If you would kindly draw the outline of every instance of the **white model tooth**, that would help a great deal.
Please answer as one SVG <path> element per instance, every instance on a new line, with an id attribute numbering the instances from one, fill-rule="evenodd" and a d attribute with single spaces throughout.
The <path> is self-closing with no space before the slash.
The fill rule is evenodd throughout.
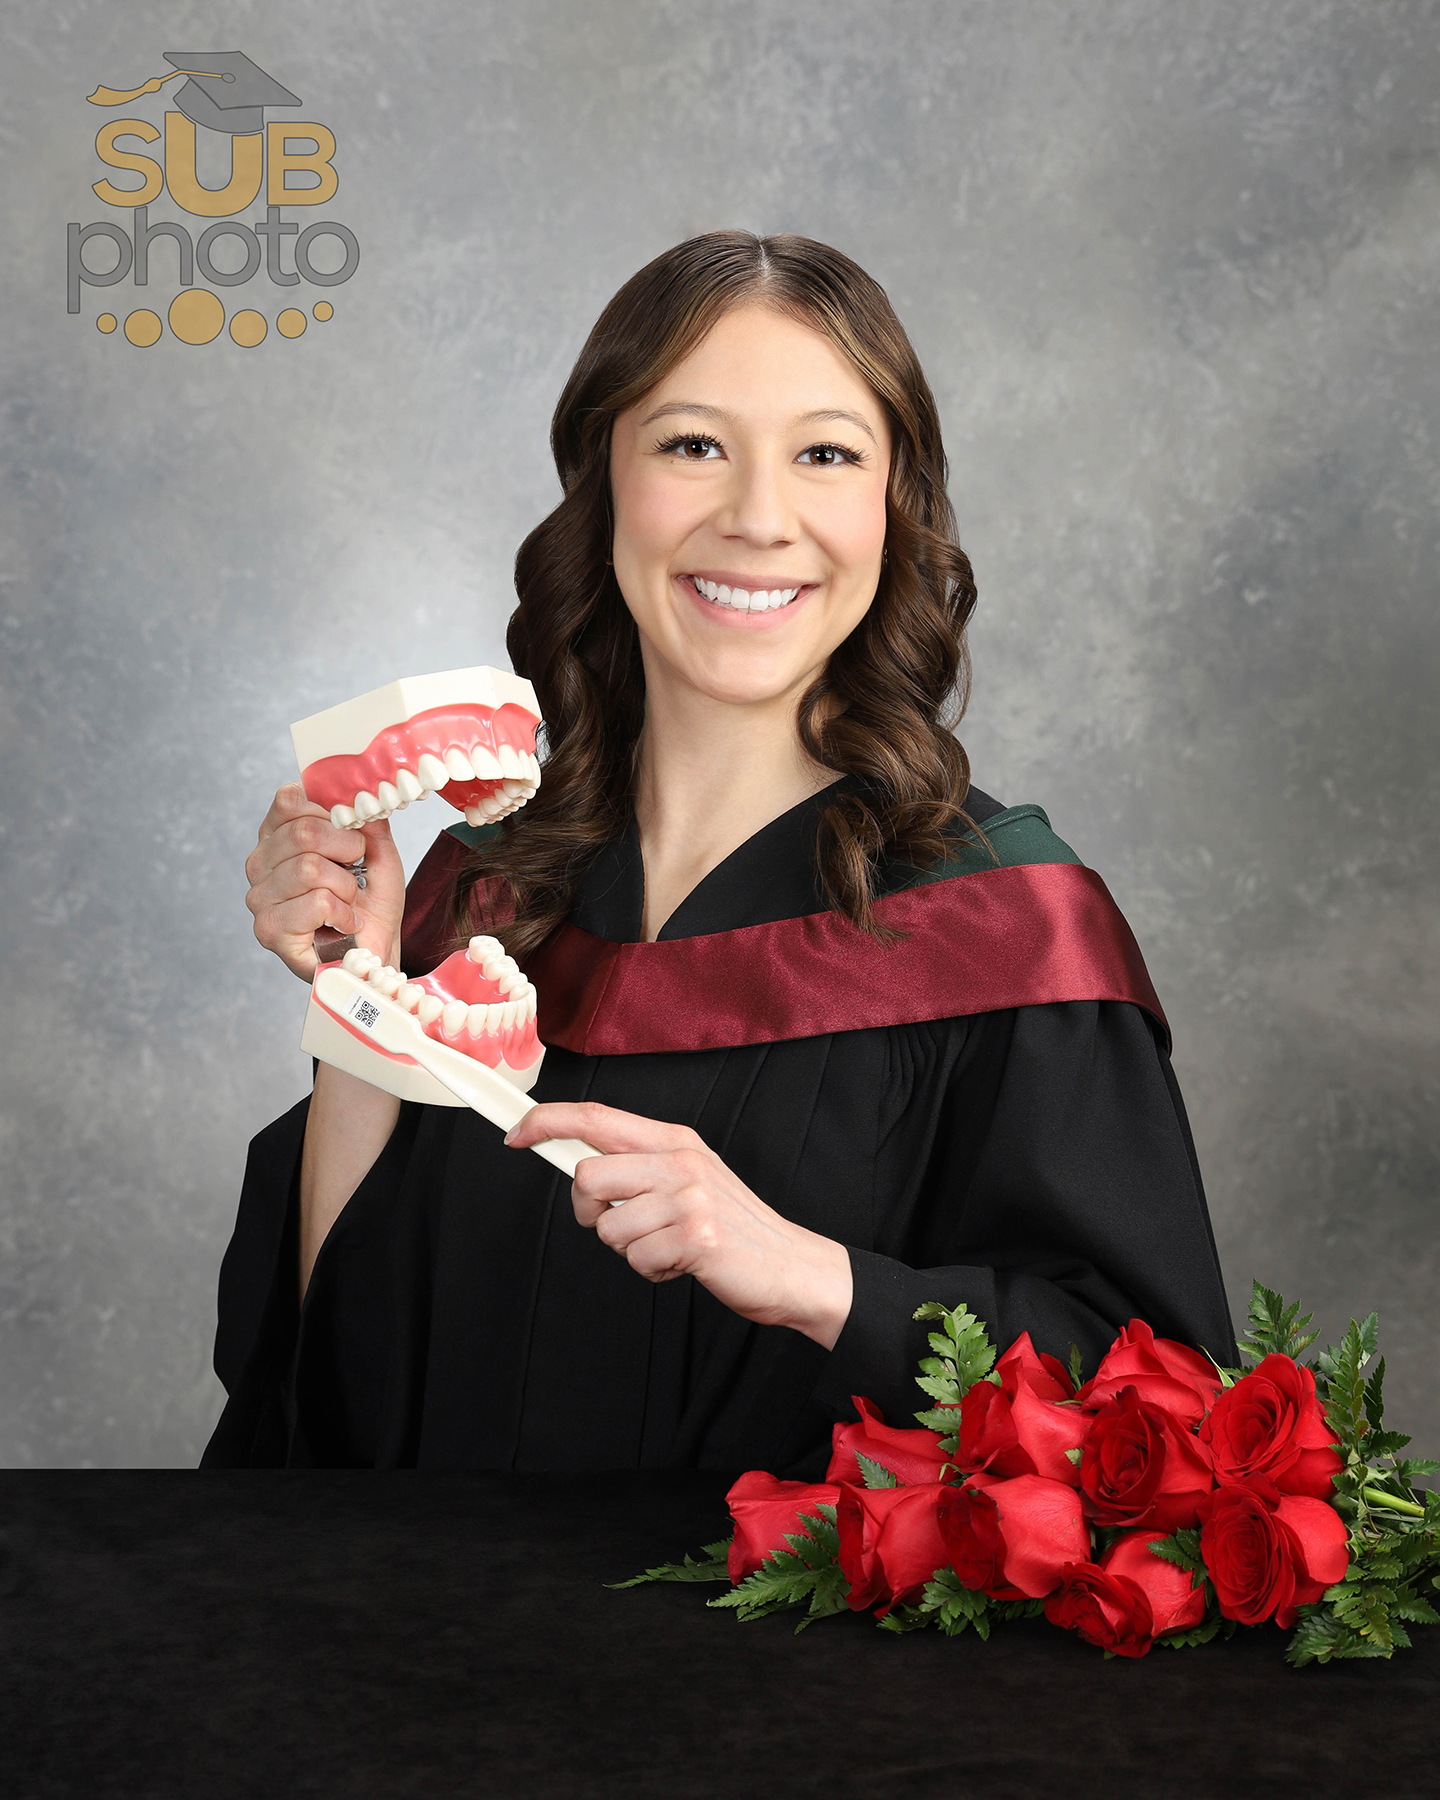
<path id="1" fill-rule="evenodd" d="M 377 797 L 382 808 L 392 812 L 398 809 L 401 803 L 401 797 L 395 785 L 388 781 L 382 781 L 377 787 Z"/>
<path id="2" fill-rule="evenodd" d="M 501 1030 L 504 1010 L 503 1004 L 496 1002 L 489 1005 L 486 1009 L 486 1026 L 488 1031 L 493 1034 L 497 1033 Z"/>
<path id="3" fill-rule="evenodd" d="M 526 794 L 526 784 L 518 777 L 508 777 L 501 783 L 501 790 L 508 799 L 514 800 Z"/>
<path id="4" fill-rule="evenodd" d="M 464 815 L 467 823 L 473 827 L 480 827 L 490 822 L 489 817 L 479 806 L 467 806 L 464 810 Z"/>
<path id="5" fill-rule="evenodd" d="M 380 986 L 384 975 L 384 967 L 377 962 L 370 966 L 366 979 L 372 985 Z"/>
<path id="6" fill-rule="evenodd" d="M 418 1016 L 422 1024 L 429 1025 L 442 1015 L 444 1004 L 439 997 L 424 991 L 418 1006 Z"/>
<path id="7" fill-rule="evenodd" d="M 470 759 L 473 766 L 476 778 L 486 780 L 499 779 L 504 773 L 502 762 L 485 746 L 477 744 L 470 752 Z"/>
<path id="8" fill-rule="evenodd" d="M 404 983 L 403 973 L 387 966 L 381 969 L 375 983 L 387 997 L 393 998 Z"/>
<path id="9" fill-rule="evenodd" d="M 399 1003 L 409 1011 L 416 1011 L 420 1001 L 424 996 L 425 990 L 415 983 L 407 983 L 400 987 L 395 997 Z"/>
<path id="10" fill-rule="evenodd" d="M 381 811 L 380 804 L 375 795 L 362 790 L 355 795 L 354 810 L 360 820 L 367 821 L 377 817 Z"/>
<path id="11" fill-rule="evenodd" d="M 465 1025 L 469 1009 L 464 1001 L 454 1000 L 445 1005 L 442 1012 L 442 1033 L 449 1038 L 457 1037 Z"/>
<path id="12" fill-rule="evenodd" d="M 541 768 L 537 757 L 533 754 L 527 753 L 524 758 L 527 776 L 537 790 L 543 779 Z"/>
<path id="13" fill-rule="evenodd" d="M 513 1028 L 516 1022 L 516 1017 L 518 1009 L 518 1002 L 512 999 L 505 1002 L 503 1008 L 503 1020 L 502 1029 L 508 1030 Z"/>
<path id="14" fill-rule="evenodd" d="M 367 949 L 358 949 L 358 954 L 365 958 L 364 965 L 366 971 L 380 969 L 383 965 L 380 957 L 375 953 Z"/>
<path id="15" fill-rule="evenodd" d="M 520 760 L 513 746 L 507 743 L 499 743 L 496 753 L 503 773 L 506 777 L 517 777 L 523 772 Z"/>
<path id="16" fill-rule="evenodd" d="M 471 937 L 467 949 L 467 954 L 471 960 L 479 963 L 483 961 L 487 955 L 504 955 L 503 946 L 498 939 L 489 935 L 479 934 Z"/>
<path id="17" fill-rule="evenodd" d="M 484 1004 L 477 1003 L 469 1006 L 467 1014 L 467 1028 L 472 1036 L 480 1036 L 485 1032 L 488 1007 Z"/>
<path id="18" fill-rule="evenodd" d="M 368 972 L 368 953 L 358 947 L 353 947 L 344 956 L 341 967 L 347 972 L 361 978 Z"/>
<path id="19" fill-rule="evenodd" d="M 337 804 L 331 808 L 331 819 L 332 825 L 339 829 L 350 829 L 356 824 L 356 815 L 353 809 L 343 804 Z"/>
<path id="20" fill-rule="evenodd" d="M 423 798 L 426 791 L 424 786 L 408 768 L 402 768 L 397 771 L 395 784 L 403 803 L 408 803 Z"/>
<path id="21" fill-rule="evenodd" d="M 451 777 L 444 763 L 433 755 L 427 753 L 421 756 L 418 763 L 418 777 L 426 790 L 437 790 L 447 785 Z"/>
<path id="22" fill-rule="evenodd" d="M 451 779 L 465 781 L 473 780 L 475 772 L 469 758 L 457 747 L 452 747 L 445 752 L 444 763 Z"/>

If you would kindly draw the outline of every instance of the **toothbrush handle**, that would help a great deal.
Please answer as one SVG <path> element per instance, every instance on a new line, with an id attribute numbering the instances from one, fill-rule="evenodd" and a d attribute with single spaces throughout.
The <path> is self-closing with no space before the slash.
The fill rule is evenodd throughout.
<path id="1" fill-rule="evenodd" d="M 532 1107 L 531 1099 L 480 1062 L 462 1074 L 455 1070 L 450 1060 L 429 1053 L 430 1039 L 417 1031 L 417 1041 L 409 1053 L 461 1101 L 507 1133 L 520 1121 Z M 534 1151 L 573 1180 L 577 1163 L 585 1158 L 603 1154 L 581 1139 L 551 1139 L 530 1146 Z"/>

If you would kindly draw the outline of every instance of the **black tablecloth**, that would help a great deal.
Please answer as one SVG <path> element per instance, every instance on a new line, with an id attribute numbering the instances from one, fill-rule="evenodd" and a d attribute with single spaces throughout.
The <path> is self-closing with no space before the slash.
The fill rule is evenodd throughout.
<path id="1" fill-rule="evenodd" d="M 1243 1632 L 1232 1644 L 1112 1662 L 1042 1622 L 1003 1627 L 988 1644 L 925 1633 L 896 1638 L 853 1616 L 819 1622 L 797 1638 L 785 1617 L 746 1626 L 703 1605 L 715 1588 L 664 1586 L 615 1593 L 603 1585 L 724 1535 L 723 1484 L 705 1477 L 508 1477 L 467 1475 L 8 1473 L 0 1480 L 0 1786 L 9 1800 L 188 1795 L 882 1795 L 906 1791 L 987 1797 L 1294 1792 L 1430 1795 L 1440 1791 L 1440 1627 L 1390 1661 L 1288 1670 L 1278 1631 Z"/>

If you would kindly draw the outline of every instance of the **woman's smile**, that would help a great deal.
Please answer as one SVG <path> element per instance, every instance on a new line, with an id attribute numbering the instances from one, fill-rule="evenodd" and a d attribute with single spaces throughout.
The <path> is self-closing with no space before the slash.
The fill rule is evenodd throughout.
<path id="1" fill-rule="evenodd" d="M 720 627 L 756 627 L 777 625 L 790 616 L 819 588 L 819 583 L 784 578 L 738 575 L 728 572 L 690 573 L 676 577 L 677 585 Z"/>

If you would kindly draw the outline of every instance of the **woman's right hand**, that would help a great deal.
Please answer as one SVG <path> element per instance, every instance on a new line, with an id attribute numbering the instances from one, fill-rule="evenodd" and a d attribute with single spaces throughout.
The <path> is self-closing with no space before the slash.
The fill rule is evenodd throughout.
<path id="1" fill-rule="evenodd" d="M 325 809 L 308 801 L 299 782 L 280 787 L 261 825 L 257 844 L 244 865 L 250 886 L 246 898 L 258 942 L 278 956 L 292 972 L 309 983 L 317 963 L 313 947 L 313 933 L 324 924 L 354 935 L 360 944 L 397 968 L 405 889 L 404 869 L 386 820 L 346 831 L 333 826 Z M 367 886 L 361 891 L 350 868 L 364 854 Z"/>

